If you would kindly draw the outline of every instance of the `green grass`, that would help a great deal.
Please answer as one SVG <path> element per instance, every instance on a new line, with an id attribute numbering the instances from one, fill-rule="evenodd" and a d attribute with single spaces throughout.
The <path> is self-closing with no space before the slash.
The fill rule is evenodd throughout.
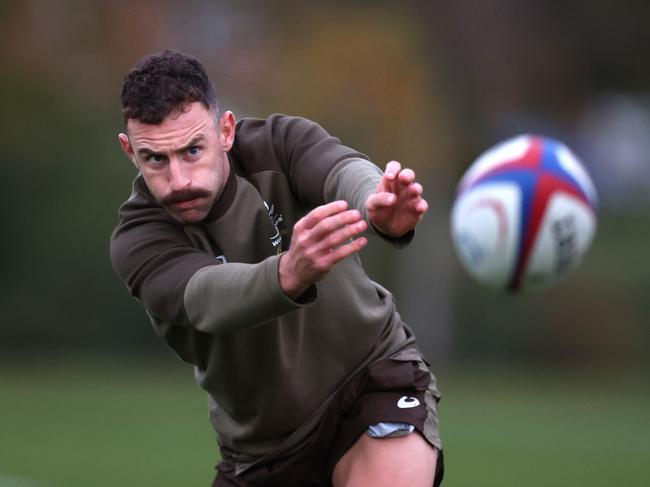
<path id="1" fill-rule="evenodd" d="M 208 420 L 205 395 L 194 384 L 190 369 L 172 361 L 122 360 L 51 361 L 28 365 L 12 362 L 0 366 L 0 487 L 86 486 L 208 486 L 212 480 L 218 452 Z M 474 487 L 599 486 L 647 487 L 650 483 L 650 386 L 645 375 L 587 373 L 568 375 L 565 371 L 538 373 L 533 370 L 473 369 L 438 374 L 444 397 L 440 410 L 447 469 L 445 487 Z"/>
<path id="2" fill-rule="evenodd" d="M 492 369 L 487 372 L 472 371 L 450 377 L 442 383 L 447 397 L 440 405 L 443 437 L 448 469 L 446 487 L 476 486 L 487 487 L 527 487 L 551 485 L 555 487 L 646 487 L 650 485 L 650 387 L 646 375 L 618 373 L 570 373 L 566 371 L 546 372 L 523 370 Z"/>
<path id="3" fill-rule="evenodd" d="M 61 365 L 45 364 L 41 367 L 11 368 L 6 364 L 0 373 L 0 486 L 13 485 L 2 474 L 32 479 L 35 486 L 172 486 L 209 485 L 214 476 L 213 466 L 218 462 L 215 439 L 207 418 L 207 402 L 203 393 L 193 382 L 191 369 L 180 366 L 147 364 L 143 361 L 109 363 L 84 361 L 77 363 L 69 361 Z"/>

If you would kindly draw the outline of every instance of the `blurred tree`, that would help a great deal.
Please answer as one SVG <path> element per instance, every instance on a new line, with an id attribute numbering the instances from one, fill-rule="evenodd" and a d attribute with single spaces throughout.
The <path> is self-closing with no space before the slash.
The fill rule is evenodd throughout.
<path id="1" fill-rule="evenodd" d="M 156 345 L 139 305 L 131 301 L 110 267 L 107 251 L 118 205 L 128 196 L 134 170 L 120 152 L 114 135 L 120 130 L 119 97 L 121 80 L 133 63 L 147 53 L 171 47 L 201 56 L 215 81 L 223 106 L 234 109 L 238 116 L 263 116 L 276 110 L 312 117 L 348 144 L 368 153 L 378 165 L 395 158 L 416 169 L 432 206 L 410 251 L 396 252 L 377 244 L 363 254 L 373 276 L 393 289 L 407 321 L 417 329 L 426 352 L 440 360 L 449 352 L 463 357 L 566 356 L 619 360 L 626 354 L 647 361 L 650 340 L 649 265 L 644 250 L 650 243 L 648 207 L 626 205 L 612 217 L 609 205 L 601 209 L 599 236 L 585 264 L 564 284 L 542 295 L 517 299 L 486 293 L 467 280 L 450 250 L 447 217 L 457 179 L 474 157 L 501 137 L 522 131 L 542 131 L 603 154 L 612 136 L 610 125 L 593 123 L 608 94 L 621 92 L 634 103 L 633 120 L 646 120 L 650 69 L 641 57 L 650 37 L 643 24 L 650 9 L 644 2 L 599 0 L 557 5 L 540 1 L 491 0 L 481 3 L 414 0 L 400 3 L 381 1 L 341 2 L 152 1 L 9 0 L 0 4 L 0 58 L 3 68 L 0 92 L 3 149 L 0 162 L 5 210 L 0 281 L 0 349 L 4 352 L 45 348 L 102 347 L 113 350 Z M 600 160 L 597 175 L 612 176 L 617 160 Z M 628 129 L 616 135 L 617 144 L 630 154 Z M 643 169 L 643 158 L 630 163 Z"/>

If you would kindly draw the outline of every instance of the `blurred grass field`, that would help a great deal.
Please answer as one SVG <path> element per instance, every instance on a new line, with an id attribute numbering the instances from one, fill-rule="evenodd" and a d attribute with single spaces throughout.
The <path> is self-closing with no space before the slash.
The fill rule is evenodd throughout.
<path id="1" fill-rule="evenodd" d="M 214 437 L 207 419 L 206 397 L 193 381 L 191 369 L 170 360 L 144 359 L 44 361 L 40 363 L 3 362 L 0 372 L 0 487 L 151 486 L 210 486 L 218 458 Z M 437 374 L 444 397 L 440 410 L 447 471 L 445 487 L 534 487 L 538 486 L 647 487 L 650 483 L 650 384 L 643 373 L 554 372 L 525 369 L 471 367 Z"/>

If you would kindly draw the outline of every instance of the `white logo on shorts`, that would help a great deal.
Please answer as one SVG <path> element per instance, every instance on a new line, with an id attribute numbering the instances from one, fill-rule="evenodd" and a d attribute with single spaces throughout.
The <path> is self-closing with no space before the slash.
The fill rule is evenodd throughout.
<path id="1" fill-rule="evenodd" d="M 398 400 L 397 407 L 403 409 L 408 408 L 412 408 L 416 407 L 420 405 L 420 401 L 417 398 L 408 396 L 403 396 Z"/>

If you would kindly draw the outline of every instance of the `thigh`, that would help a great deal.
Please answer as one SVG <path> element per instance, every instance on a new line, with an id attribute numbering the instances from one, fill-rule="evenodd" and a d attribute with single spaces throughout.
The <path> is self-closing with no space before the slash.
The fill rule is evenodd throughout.
<path id="1" fill-rule="evenodd" d="M 362 435 L 337 463 L 332 476 L 333 487 L 351 487 L 372 485 L 374 487 L 431 487 L 434 483 L 434 478 L 436 470 L 437 450 L 432 446 L 418 433 L 413 433 L 405 436 L 393 438 L 372 438 L 366 434 Z"/>
<path id="2" fill-rule="evenodd" d="M 330 457 L 329 469 L 336 486 L 373 485 L 389 485 L 393 487 L 401 485 L 440 485 L 444 471 L 441 446 L 438 428 L 437 404 L 440 397 L 434 377 L 417 351 L 411 348 L 403 350 L 368 367 L 367 377 L 352 406 L 343 413 L 338 432 Z M 396 432 L 399 436 L 395 437 L 390 430 L 397 425 L 411 425 L 415 431 L 404 435 L 404 431 Z M 373 438 L 368 433 L 371 425 L 373 437 L 378 431 L 380 438 Z"/>

